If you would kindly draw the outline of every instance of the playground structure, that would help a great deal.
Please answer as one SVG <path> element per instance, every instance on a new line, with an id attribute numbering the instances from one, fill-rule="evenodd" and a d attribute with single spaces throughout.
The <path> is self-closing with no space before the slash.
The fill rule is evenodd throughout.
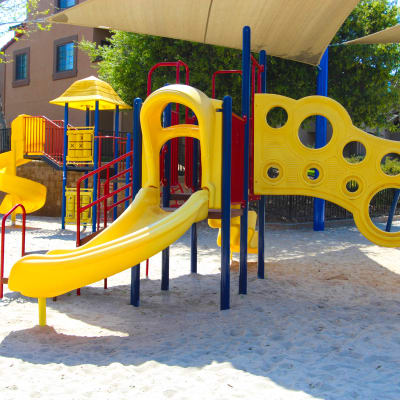
<path id="1" fill-rule="evenodd" d="M 82 247 L 68 252 L 54 251 L 47 255 L 25 257 L 15 264 L 10 274 L 9 287 L 39 299 L 40 324 L 45 324 L 45 299 L 93 282 L 132 266 L 131 303 L 139 306 L 140 262 L 163 249 L 162 289 L 168 289 L 168 257 L 167 246 L 195 223 L 203 219 L 221 219 L 221 309 L 229 308 L 229 264 L 231 241 L 231 216 L 240 215 L 240 264 L 239 293 L 247 293 L 247 266 L 249 211 L 251 135 L 251 75 L 250 28 L 245 26 L 243 41 L 242 95 L 243 141 L 243 190 L 240 210 L 231 210 L 231 149 L 233 117 L 231 98 L 225 97 L 223 102 L 212 100 L 196 89 L 183 85 L 172 85 L 159 89 L 148 97 L 142 107 L 140 99 L 135 100 L 133 144 L 133 193 L 135 200 L 119 219 Z M 322 198 L 335 199 L 358 215 L 359 229 L 369 238 L 387 246 L 399 246 L 399 234 L 387 233 L 378 234 L 363 219 L 366 201 L 372 196 L 371 189 L 376 190 L 383 179 L 378 170 L 371 180 L 362 173 L 363 167 L 375 168 L 379 165 L 383 142 L 378 143 L 378 150 L 353 127 L 348 116 L 337 103 L 327 103 L 323 97 L 308 97 L 310 104 L 301 115 L 290 99 L 258 93 L 254 99 L 256 107 L 254 122 L 254 142 L 261 141 L 254 156 L 254 196 L 260 195 L 259 248 L 259 278 L 264 277 L 263 249 L 265 195 L 277 187 L 276 192 L 318 194 Z M 190 137 L 200 141 L 201 173 L 201 189 L 192 194 L 185 204 L 174 211 L 164 210 L 159 206 L 160 176 L 160 152 L 163 144 L 178 137 Z M 316 114 L 352 132 L 354 138 L 365 143 L 369 150 L 365 159 L 358 167 L 347 166 L 339 156 L 345 144 L 340 135 L 335 135 L 329 144 L 308 152 L 294 139 L 299 115 L 306 117 Z M 172 102 L 191 108 L 199 125 L 189 123 L 170 126 L 167 116 L 161 126 L 161 114 Z M 279 106 L 286 107 L 289 119 L 284 126 L 275 130 L 268 128 L 265 117 L 270 109 Z M 331 168 L 337 165 L 344 167 L 341 171 L 352 171 L 352 175 L 345 177 L 345 186 L 340 195 L 331 192 L 338 187 L 329 186 L 333 175 Z M 285 147 L 278 138 L 277 132 L 284 134 L 293 146 L 288 152 L 290 162 L 277 156 Z M 261 92 L 266 92 L 265 69 L 265 52 L 261 52 L 259 63 L 264 67 L 261 79 Z M 400 190 L 398 177 L 384 177 L 385 184 Z M 357 182 L 358 188 L 354 193 L 346 189 L 349 181 Z M 310 169 L 314 171 L 314 182 L 308 182 Z M 298 166 L 293 153 L 303 156 Z M 399 151 L 396 146 L 388 147 L 388 153 Z M 112 259 L 113 263 L 105 265 L 102 257 Z M 270 159 L 269 151 L 276 156 Z M 333 156 L 325 161 L 325 155 Z"/>

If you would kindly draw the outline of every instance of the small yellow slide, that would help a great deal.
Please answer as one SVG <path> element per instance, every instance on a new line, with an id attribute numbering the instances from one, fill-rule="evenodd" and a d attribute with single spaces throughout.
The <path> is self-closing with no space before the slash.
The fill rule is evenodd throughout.
<path id="1" fill-rule="evenodd" d="M 256 230 L 257 214 L 255 211 L 248 211 L 248 247 L 247 251 L 251 254 L 258 254 L 258 235 Z M 240 216 L 231 219 L 231 225 L 230 248 L 232 253 L 240 253 Z M 217 244 L 220 248 L 221 246 L 222 239 L 221 234 L 221 219 L 209 219 L 208 223 L 211 228 L 219 228 L 217 240 Z M 238 207 L 233 206 L 234 209 Z"/>
<path id="2" fill-rule="evenodd" d="M 15 205 L 20 203 L 23 204 L 27 213 L 31 213 L 41 208 L 45 204 L 47 188 L 41 184 L 28 179 L 23 178 L 16 176 L 16 168 L 29 162 L 30 160 L 24 159 L 24 154 L 25 138 L 23 126 L 23 117 L 19 116 L 12 123 L 11 146 L 11 151 L 0 154 L 0 191 L 6 194 L 0 205 L 0 213 L 5 214 Z M 20 212 L 19 208 L 16 212 Z"/>

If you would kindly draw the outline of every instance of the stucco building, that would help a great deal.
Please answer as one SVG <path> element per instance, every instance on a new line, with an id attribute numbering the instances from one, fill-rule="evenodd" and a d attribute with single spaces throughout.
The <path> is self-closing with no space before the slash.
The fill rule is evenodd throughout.
<path id="1" fill-rule="evenodd" d="M 75 81 L 92 75 L 97 76 L 95 63 L 91 62 L 87 54 L 77 48 L 77 43 L 83 39 L 103 44 L 109 35 L 109 31 L 68 25 L 54 24 L 49 31 L 43 31 L 36 29 L 28 34 L 23 34 L 7 43 L 3 48 L 7 62 L 0 64 L 0 92 L 3 116 L 5 125 L 9 128 L 12 120 L 20 114 L 43 115 L 51 119 L 63 119 L 63 108 L 49 104 L 49 100 L 56 98 Z M 86 0 L 40 0 L 38 9 L 43 10 L 48 9 L 52 14 Z M 100 128 L 105 131 L 113 131 L 113 112 L 101 112 L 100 119 Z M 71 109 L 69 118 L 72 125 L 83 126 L 85 119 L 84 113 Z M 128 129 L 128 123 L 122 124 L 121 120 L 121 129 Z"/>

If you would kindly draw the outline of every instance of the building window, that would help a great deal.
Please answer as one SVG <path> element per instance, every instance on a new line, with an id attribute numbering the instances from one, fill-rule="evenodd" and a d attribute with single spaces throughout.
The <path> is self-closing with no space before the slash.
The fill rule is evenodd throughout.
<path id="1" fill-rule="evenodd" d="M 58 0 L 58 7 L 59 9 L 63 9 L 72 7 L 78 3 L 78 1 L 76 0 Z"/>
<path id="2" fill-rule="evenodd" d="M 70 71 L 74 69 L 74 43 L 70 42 L 63 45 L 57 46 L 56 63 L 56 72 Z"/>
<path id="3" fill-rule="evenodd" d="M 54 52 L 53 75 L 53 80 L 68 78 L 77 76 L 77 52 L 76 43 L 78 39 L 77 35 L 70 37 L 59 39 L 54 42 Z"/>
<path id="4" fill-rule="evenodd" d="M 16 87 L 29 85 L 30 81 L 29 71 L 30 61 L 30 51 L 29 47 L 24 49 L 16 50 L 13 55 L 14 66 L 13 81 L 13 87 Z"/>

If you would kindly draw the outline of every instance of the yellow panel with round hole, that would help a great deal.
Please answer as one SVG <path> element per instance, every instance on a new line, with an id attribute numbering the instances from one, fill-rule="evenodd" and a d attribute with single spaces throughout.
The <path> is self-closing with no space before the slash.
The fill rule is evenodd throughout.
<path id="1" fill-rule="evenodd" d="M 366 238 L 379 245 L 390 247 L 400 247 L 400 232 L 386 232 L 380 229 L 372 222 L 369 212 L 369 204 L 377 193 L 387 188 L 400 189 L 400 175 L 391 176 L 386 174 L 381 167 L 381 162 L 387 155 L 394 154 L 400 155 L 400 142 L 379 138 L 365 132 L 354 126 L 348 113 L 338 102 L 326 97 L 312 96 L 297 100 L 278 95 L 266 94 L 255 94 L 254 180 L 254 189 L 256 194 L 282 195 L 304 195 L 322 198 L 337 204 L 352 213 L 357 227 Z M 332 127 L 332 136 L 326 146 L 317 149 L 308 147 L 303 144 L 299 136 L 299 128 L 304 120 L 315 115 L 323 116 L 328 119 Z M 343 149 L 351 142 L 357 142 L 366 149 L 365 159 L 357 163 L 351 163 L 343 156 Z M 283 108 L 287 114 L 287 119 L 283 126 L 273 127 L 267 121 L 268 112 L 278 107 Z"/>

